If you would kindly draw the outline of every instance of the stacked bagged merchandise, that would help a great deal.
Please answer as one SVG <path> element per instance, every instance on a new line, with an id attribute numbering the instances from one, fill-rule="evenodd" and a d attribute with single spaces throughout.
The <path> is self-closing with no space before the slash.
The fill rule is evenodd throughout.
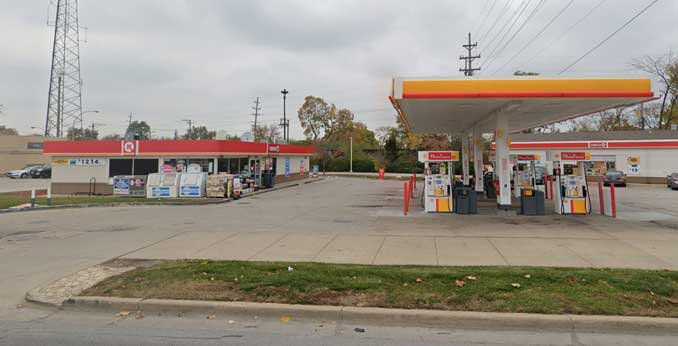
<path id="1" fill-rule="evenodd" d="M 220 174 L 215 174 L 208 176 L 207 183 L 206 191 L 207 197 L 212 198 L 224 198 L 226 195 L 226 182 L 229 175 L 225 173 L 218 173 Z"/>

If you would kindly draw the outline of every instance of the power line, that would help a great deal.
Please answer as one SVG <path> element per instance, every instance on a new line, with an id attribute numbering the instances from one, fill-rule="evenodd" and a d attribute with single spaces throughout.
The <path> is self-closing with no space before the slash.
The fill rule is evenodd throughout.
<path id="1" fill-rule="evenodd" d="M 483 20 L 478 27 L 477 26 L 473 32 L 474 33 L 479 35 L 479 31 L 483 28 L 491 14 L 498 0 L 493 0 L 491 4 L 489 7 L 489 11 L 487 11 L 485 16 Z M 487 10 L 488 6 L 485 6 L 481 12 L 485 12 Z M 486 5 L 490 4 L 489 0 L 488 0 Z"/>
<path id="2" fill-rule="evenodd" d="M 481 35 L 480 41 L 483 41 L 495 27 L 498 23 L 501 18 L 503 13 L 505 13 L 505 12 L 509 6 L 514 0 L 508 0 L 504 6 L 500 11 L 493 23 L 488 30 L 484 35 Z"/>
<path id="3" fill-rule="evenodd" d="M 584 54 L 558 73 L 560 75 L 570 69 L 605 43 L 626 27 L 651 7 L 660 0 L 654 0 L 650 3 L 639 12 L 626 22 L 620 27 Z"/>
<path id="4" fill-rule="evenodd" d="M 498 69 L 494 71 L 495 73 L 500 71 L 509 64 L 527 48 L 542 34 L 574 3 L 574 0 L 570 0 L 555 16 L 551 18 L 547 24 L 543 26 L 541 30 L 531 39 L 515 54 L 506 62 Z"/>
<path id="5" fill-rule="evenodd" d="M 492 51 L 488 56 L 488 57 L 492 56 L 484 67 L 486 68 L 495 60 L 497 55 L 502 51 L 503 51 L 508 44 L 516 35 L 522 28 L 526 22 L 530 19 L 529 14 L 527 19 L 514 35 L 503 45 L 501 49 L 497 50 L 501 45 L 506 37 L 511 31 L 531 2 L 533 0 L 528 0 L 516 16 L 508 29 L 504 34 L 500 40 Z M 541 0 L 535 7 L 530 15 L 534 15 L 536 8 L 537 10 L 544 0 Z M 496 50 L 497 54 L 493 54 Z"/>
<path id="6" fill-rule="evenodd" d="M 557 39 L 553 40 L 546 45 L 541 49 L 534 55 L 523 64 L 525 65 L 519 65 L 519 70 L 523 66 L 528 65 L 544 52 L 551 48 L 554 44 L 561 41 L 565 37 L 569 34 L 570 31 L 580 24 L 585 20 L 598 8 L 608 0 L 601 0 L 595 5 L 583 16 L 566 29 L 563 32 Z"/>
<path id="7" fill-rule="evenodd" d="M 516 18 L 517 18 L 518 14 L 531 0 L 522 0 L 521 2 L 513 13 L 503 25 L 495 34 L 485 47 L 489 48 L 502 33 L 511 22 Z M 506 35 L 505 32 L 500 41 L 493 49 L 493 52 L 496 48 L 501 42 Z M 488 57 L 491 55 L 490 53 Z"/>

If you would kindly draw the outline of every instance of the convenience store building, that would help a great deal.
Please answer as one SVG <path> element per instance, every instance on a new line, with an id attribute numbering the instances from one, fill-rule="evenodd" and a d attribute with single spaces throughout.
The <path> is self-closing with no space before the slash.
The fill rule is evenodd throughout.
<path id="1" fill-rule="evenodd" d="M 535 155 L 543 160 L 535 165 L 546 167 L 547 171 L 552 171 L 551 163 L 545 160 L 547 151 L 551 150 L 572 151 L 585 151 L 591 153 L 591 161 L 584 162 L 588 175 L 595 181 L 599 180 L 609 170 L 623 171 L 627 176 L 627 183 L 647 183 L 666 184 L 666 176 L 678 171 L 678 130 L 647 130 L 645 131 L 626 131 L 551 133 L 542 134 L 536 133 L 528 133 L 512 134 L 509 148 L 511 155 Z"/>
<path id="2" fill-rule="evenodd" d="M 189 166 L 199 166 L 201 171 L 209 174 L 222 173 L 251 176 L 259 180 L 263 171 L 273 172 L 275 184 L 308 177 L 310 160 L 313 150 L 312 146 L 219 140 L 124 140 L 120 141 L 45 141 L 43 154 L 49 157 L 52 165 L 52 179 L 51 186 L 53 194 L 80 194 L 87 193 L 93 189 L 99 194 L 113 194 L 112 180 L 114 176 L 127 175 L 147 175 L 151 173 L 185 172 Z"/>

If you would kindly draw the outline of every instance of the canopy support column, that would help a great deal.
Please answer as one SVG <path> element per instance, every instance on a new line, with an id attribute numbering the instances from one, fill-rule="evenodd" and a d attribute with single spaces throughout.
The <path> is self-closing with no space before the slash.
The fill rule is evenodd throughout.
<path id="1" fill-rule="evenodd" d="M 497 195 L 497 201 L 498 209 L 503 210 L 511 210 L 511 173 L 509 159 L 509 148 L 508 139 L 509 131 L 508 116 L 503 112 L 499 112 L 496 116 L 497 124 L 495 136 L 496 152 L 495 176 L 499 181 L 499 192 Z"/>
<path id="2" fill-rule="evenodd" d="M 469 132 L 463 132 L 461 140 L 462 144 L 462 170 L 463 174 L 462 178 L 464 186 L 470 186 L 469 161 L 470 150 L 469 147 Z"/>
<path id="3" fill-rule="evenodd" d="M 472 135 L 473 154 L 474 160 L 475 191 L 478 193 L 484 193 L 483 168 L 483 157 L 482 138 L 480 129 L 477 126 L 473 128 Z"/>

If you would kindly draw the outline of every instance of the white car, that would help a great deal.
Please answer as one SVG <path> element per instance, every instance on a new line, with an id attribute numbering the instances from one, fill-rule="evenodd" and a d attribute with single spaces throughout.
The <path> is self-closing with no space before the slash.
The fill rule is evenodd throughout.
<path id="1" fill-rule="evenodd" d="M 30 172 L 31 170 L 41 166 L 34 165 L 30 165 L 32 166 L 27 166 L 21 169 L 8 172 L 8 173 L 5 174 L 10 178 L 19 179 L 24 179 L 29 178 L 31 177 Z"/>

